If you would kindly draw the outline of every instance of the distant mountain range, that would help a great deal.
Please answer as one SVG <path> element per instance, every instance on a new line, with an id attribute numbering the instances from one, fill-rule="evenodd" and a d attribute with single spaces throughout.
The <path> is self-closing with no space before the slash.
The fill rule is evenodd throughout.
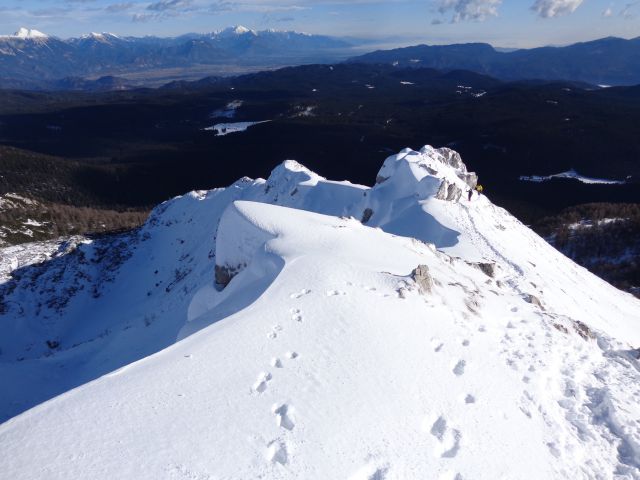
<path id="1" fill-rule="evenodd" d="M 181 69 L 208 66 L 216 67 L 202 72 L 202 76 L 227 72 L 225 66 L 258 68 L 309 63 L 320 63 L 343 60 L 352 54 L 353 41 L 326 36 L 274 30 L 256 31 L 237 25 L 221 31 L 205 34 L 189 34 L 172 38 L 146 37 L 121 37 L 108 33 L 93 33 L 76 38 L 62 39 L 50 36 L 36 30 L 22 28 L 13 35 L 0 36 L 0 88 L 19 88 L 102 89 L 113 83 L 116 88 L 124 88 L 124 82 L 107 79 L 96 84 L 83 79 L 171 69 Z"/>
<path id="2" fill-rule="evenodd" d="M 237 25 L 214 33 L 200 34 L 193 33 L 171 38 L 147 37 L 121 37 L 108 33 L 93 33 L 76 38 L 62 39 L 22 27 L 15 35 L 0 36 L 0 88 L 71 90 L 118 90 L 141 86 L 157 86 L 178 80 L 193 80 L 211 76 L 227 76 L 291 65 L 340 62 L 386 64 L 401 68 L 410 67 L 431 68 L 441 70 L 467 70 L 505 80 L 561 80 L 587 83 L 593 85 L 640 85 L 640 37 L 629 40 L 613 37 L 561 47 L 547 47 L 510 51 L 482 43 L 431 46 L 423 45 L 374 52 L 350 58 L 357 47 L 361 49 L 367 44 L 366 40 L 270 30 L 256 31 Z"/>
<path id="3" fill-rule="evenodd" d="M 390 64 L 399 67 L 424 67 L 440 69 L 466 69 L 505 80 L 531 79 L 580 81 L 598 85 L 631 85 L 640 84 L 640 37 L 628 40 L 619 38 L 608 37 L 602 39 L 560 47 L 546 47 L 508 51 L 501 51 L 486 43 L 475 43 L 435 46 L 423 45 L 387 50 L 377 51 L 350 59 L 349 62 Z"/>

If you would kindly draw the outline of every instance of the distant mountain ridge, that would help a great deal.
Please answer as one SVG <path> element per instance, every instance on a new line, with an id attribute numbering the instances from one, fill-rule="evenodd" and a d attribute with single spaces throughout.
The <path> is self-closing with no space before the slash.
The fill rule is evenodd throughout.
<path id="1" fill-rule="evenodd" d="M 562 47 L 544 47 L 511 51 L 501 51 L 485 43 L 476 43 L 445 45 L 421 45 L 388 50 L 380 50 L 349 59 L 350 62 L 391 64 L 400 67 L 426 67 L 440 69 L 466 69 L 505 80 L 535 79 L 580 81 L 601 85 L 631 85 L 640 84 L 640 37 L 629 39 L 608 37 L 592 41 L 578 43 Z"/>
<path id="2" fill-rule="evenodd" d="M 74 38 L 62 39 L 23 27 L 13 35 L 0 36 L 0 88 L 49 88 L 52 81 L 58 81 L 65 78 L 115 76 L 126 73 L 190 67 L 197 65 L 222 66 L 226 65 L 266 67 L 342 60 L 348 56 L 353 43 L 339 38 L 288 31 L 265 30 L 256 32 L 241 25 L 210 33 L 200 34 L 193 33 L 171 38 L 147 37 L 120 37 L 111 33 L 92 33 Z"/>

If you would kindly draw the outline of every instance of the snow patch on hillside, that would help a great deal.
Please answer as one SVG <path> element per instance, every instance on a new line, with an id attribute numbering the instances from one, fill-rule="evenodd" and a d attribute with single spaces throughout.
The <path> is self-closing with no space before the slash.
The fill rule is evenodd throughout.
<path id="1" fill-rule="evenodd" d="M 272 120 L 266 120 L 262 121 L 244 122 L 222 123 L 216 124 L 212 126 L 204 128 L 205 131 L 214 131 L 217 136 L 222 136 L 233 133 L 244 132 L 249 128 L 253 126 L 258 124 L 270 122 Z"/>
<path id="2" fill-rule="evenodd" d="M 605 179 L 589 177 L 584 176 L 572 169 L 568 171 L 545 176 L 534 175 L 528 176 L 520 176 L 519 179 L 523 181 L 536 182 L 544 182 L 555 178 L 562 179 L 571 179 L 579 181 L 586 184 L 606 184 L 610 185 L 619 184 L 625 184 L 625 181 Z"/>

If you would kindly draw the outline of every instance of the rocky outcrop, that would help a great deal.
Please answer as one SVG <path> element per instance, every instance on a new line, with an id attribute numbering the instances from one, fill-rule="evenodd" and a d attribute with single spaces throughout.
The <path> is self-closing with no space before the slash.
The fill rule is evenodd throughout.
<path id="1" fill-rule="evenodd" d="M 430 273 L 427 265 L 421 264 L 416 267 L 411 273 L 411 277 L 415 282 L 419 288 L 422 293 L 430 293 L 432 290 L 434 282 L 433 278 Z"/>
<path id="2" fill-rule="evenodd" d="M 446 179 L 443 180 L 437 193 L 436 194 L 435 198 L 442 200 L 451 201 L 455 202 L 459 201 L 463 193 L 457 184 L 449 183 Z"/>
<path id="3" fill-rule="evenodd" d="M 524 299 L 526 302 L 534 305 L 539 307 L 544 310 L 544 308 L 540 299 L 532 294 L 525 294 Z"/>
<path id="4" fill-rule="evenodd" d="M 245 268 L 245 265 L 239 265 L 235 267 L 215 265 L 215 284 L 223 288 L 226 287 L 231 280 L 236 275 Z"/>
<path id="5" fill-rule="evenodd" d="M 474 172 L 468 172 L 464 171 L 466 172 L 461 172 L 457 173 L 457 176 L 466 183 L 469 187 L 469 188 L 473 189 L 477 186 L 478 180 L 477 174 Z"/>
<path id="6" fill-rule="evenodd" d="M 494 278 L 496 273 L 496 262 L 465 262 L 469 265 L 479 269 L 489 277 Z"/>
<path id="7" fill-rule="evenodd" d="M 370 219 L 373 214 L 373 210 L 370 208 L 366 208 L 363 213 L 361 221 L 361 223 L 366 224 Z"/>

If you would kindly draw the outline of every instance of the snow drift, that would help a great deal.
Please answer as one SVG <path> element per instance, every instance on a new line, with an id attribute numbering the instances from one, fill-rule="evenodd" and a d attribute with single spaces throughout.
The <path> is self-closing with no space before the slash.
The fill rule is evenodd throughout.
<path id="1" fill-rule="evenodd" d="M 640 366 L 637 358 L 640 341 L 640 303 L 567 259 L 505 211 L 483 196 L 467 199 L 467 190 L 477 182 L 455 151 L 425 147 L 419 151 L 406 149 L 386 160 L 373 187 L 326 180 L 291 160 L 277 167 L 267 180 L 242 179 L 225 189 L 191 193 L 158 206 L 142 229 L 127 235 L 97 240 L 77 239 L 4 249 L 0 336 L 1 412 L 7 421 L 0 426 L 0 473 L 8 478 L 199 478 L 411 479 L 640 478 Z"/>

